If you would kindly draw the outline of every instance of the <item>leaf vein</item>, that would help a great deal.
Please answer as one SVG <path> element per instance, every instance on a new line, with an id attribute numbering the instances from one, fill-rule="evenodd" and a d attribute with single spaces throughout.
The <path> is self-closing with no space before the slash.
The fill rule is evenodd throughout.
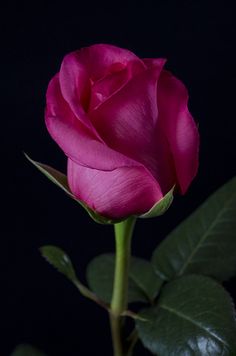
<path id="1" fill-rule="evenodd" d="M 217 223 L 219 218 L 223 215 L 228 208 L 228 206 L 234 198 L 234 195 L 229 201 L 225 203 L 225 206 L 221 209 L 223 210 L 219 211 L 215 218 L 210 225 L 206 230 L 202 237 L 199 241 L 196 246 L 190 254 L 188 258 L 186 260 L 182 267 L 177 274 L 178 276 L 182 275 L 185 270 L 192 259 L 205 240 L 209 235 L 209 231 L 210 231 L 214 228 Z"/>
<path id="2" fill-rule="evenodd" d="M 213 332 L 208 329 L 204 327 L 198 322 L 192 319 L 186 315 L 174 309 L 163 304 L 158 305 L 163 309 L 178 316 L 178 317 L 183 319 L 191 323 L 195 326 L 203 330 L 211 336 L 213 337 L 220 342 L 225 346 L 226 346 L 228 350 L 228 345 L 226 342 Z"/>

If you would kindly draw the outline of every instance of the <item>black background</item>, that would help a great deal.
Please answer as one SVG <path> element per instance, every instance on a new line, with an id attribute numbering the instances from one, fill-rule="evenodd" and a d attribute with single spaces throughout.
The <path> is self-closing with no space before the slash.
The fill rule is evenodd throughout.
<path id="1" fill-rule="evenodd" d="M 164 57 L 168 59 L 166 67 L 186 83 L 190 93 L 190 110 L 199 124 L 201 139 L 200 166 L 198 175 L 185 197 L 177 197 L 172 207 L 163 217 L 145 221 L 138 221 L 133 244 L 133 254 L 149 258 L 156 244 L 212 192 L 235 174 L 235 113 L 236 55 L 235 48 L 236 28 L 233 1 L 195 1 L 148 0 L 141 1 L 111 2 L 105 6 L 99 1 L 95 4 L 87 2 L 54 1 L 10 2 L 5 4 L 1 22 L 3 38 L 1 42 L 2 50 L 1 81 L 3 86 L 1 118 L 2 174 L 4 181 L 1 188 L 2 194 L 6 199 L 2 201 L 2 208 L 5 214 L 1 226 L 1 260 L 3 264 L 1 271 L 1 293 L 3 298 L 0 322 L 1 330 L 0 355 L 7 356 L 18 343 L 29 342 L 42 349 L 51 356 L 101 355 L 111 355 L 111 349 L 108 320 L 104 312 L 78 294 L 75 288 L 40 257 L 38 248 L 45 244 L 55 244 L 65 249 L 72 258 L 80 278 L 84 280 L 85 268 L 89 260 L 98 254 L 114 250 L 112 227 L 96 225 L 88 218 L 85 212 L 31 166 L 22 155 L 23 150 L 33 158 L 65 171 L 66 161 L 63 154 L 49 136 L 44 125 L 45 90 L 50 79 L 58 70 L 63 56 L 70 51 L 95 43 L 109 43 L 130 49 L 141 57 Z M 234 290 L 235 278 L 225 286 L 236 297 Z"/>

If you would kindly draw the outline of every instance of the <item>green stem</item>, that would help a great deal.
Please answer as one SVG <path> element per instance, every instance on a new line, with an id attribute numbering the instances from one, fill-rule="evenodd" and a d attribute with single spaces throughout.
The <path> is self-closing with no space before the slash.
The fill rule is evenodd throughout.
<path id="1" fill-rule="evenodd" d="M 129 267 L 131 252 L 131 241 L 133 230 L 135 224 L 136 218 L 131 217 L 126 220 L 119 223 L 115 224 L 116 255 L 115 264 L 115 271 L 113 289 L 113 294 L 111 304 L 110 322 L 112 335 L 113 344 L 114 356 L 125 356 L 125 348 L 123 338 L 123 318 L 125 318 L 120 315 L 127 309 L 128 299 L 128 283 Z"/>

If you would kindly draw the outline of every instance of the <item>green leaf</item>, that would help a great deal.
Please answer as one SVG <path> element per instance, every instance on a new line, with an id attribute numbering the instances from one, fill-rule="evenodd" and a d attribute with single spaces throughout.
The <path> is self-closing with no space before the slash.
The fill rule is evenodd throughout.
<path id="1" fill-rule="evenodd" d="M 133 256 L 131 259 L 129 275 L 129 299 L 135 301 L 137 295 L 140 299 L 144 296 L 143 301 L 153 302 L 153 301 L 158 294 L 163 282 L 162 280 L 155 275 L 153 268 L 150 262 L 144 259 L 139 258 Z"/>
<path id="2" fill-rule="evenodd" d="M 13 352 L 12 352 L 10 356 L 46 356 L 46 354 L 45 354 L 31 346 L 32 345 L 23 344 L 18 346 L 17 346 Z"/>
<path id="3" fill-rule="evenodd" d="M 109 218 L 105 217 L 102 216 L 95 211 L 91 209 L 83 202 L 77 199 L 70 190 L 67 180 L 67 179 L 66 175 L 53 168 L 49 166 L 33 160 L 26 154 L 25 153 L 26 158 L 41 172 L 51 181 L 59 187 L 65 192 L 73 199 L 79 203 L 87 212 L 92 219 L 96 222 L 102 224 L 113 224 L 118 222 L 121 220 L 113 220 Z"/>
<path id="4" fill-rule="evenodd" d="M 49 245 L 40 248 L 40 251 L 43 257 L 60 272 L 66 276 L 67 278 L 73 282 L 77 279 L 76 274 L 71 261 L 68 255 L 60 248 L 55 246 Z"/>
<path id="5" fill-rule="evenodd" d="M 141 218 L 150 218 L 159 216 L 164 214 L 169 208 L 173 201 L 173 194 L 175 187 L 174 185 L 171 190 L 159 201 L 147 212 L 146 213 L 139 216 Z"/>
<path id="6" fill-rule="evenodd" d="M 107 309 L 107 307 L 102 301 L 98 299 L 96 295 L 91 292 L 88 288 L 79 281 L 76 275 L 74 268 L 70 259 L 68 255 L 61 249 L 59 247 L 48 245 L 49 246 L 44 246 L 40 248 L 41 253 L 44 258 L 53 266 L 60 272 L 66 276 L 78 289 L 82 295 L 91 300 L 95 302 L 104 308 Z"/>
<path id="7" fill-rule="evenodd" d="M 230 297 L 223 287 L 209 277 L 194 275 L 189 275 L 180 278 L 169 283 L 162 289 L 158 305 L 145 309 L 139 315 L 149 321 L 136 320 L 136 325 L 139 336 L 144 346 L 148 349 L 155 355 L 164 356 L 164 355 L 173 356 L 179 355 L 200 356 L 223 356 L 236 355 L 236 332 L 235 311 Z"/>
<path id="8" fill-rule="evenodd" d="M 152 302 L 157 295 L 161 286 L 162 282 L 155 274 L 150 263 L 143 259 L 132 256 L 129 274 L 129 280 L 128 299 L 130 303 L 139 301 L 144 302 Z M 115 258 L 113 254 L 103 254 L 93 259 L 88 266 L 87 271 L 87 280 L 90 287 L 100 299 L 108 303 L 111 301 L 113 286 L 113 282 L 115 263 Z"/>
<path id="9" fill-rule="evenodd" d="M 190 273 L 207 275 L 215 278 L 221 281 L 226 280 L 236 274 L 236 178 L 234 178 L 218 190 L 209 198 L 191 215 L 164 239 L 154 252 L 152 262 L 156 273 L 164 280 L 170 280 L 175 277 Z"/>

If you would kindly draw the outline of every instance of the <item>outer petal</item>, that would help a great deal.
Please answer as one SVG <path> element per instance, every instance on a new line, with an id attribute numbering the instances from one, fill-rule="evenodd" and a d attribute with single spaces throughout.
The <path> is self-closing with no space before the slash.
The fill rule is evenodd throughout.
<path id="1" fill-rule="evenodd" d="M 61 93 L 58 76 L 57 74 L 49 84 L 47 92 L 47 105 L 45 117 L 47 128 L 52 137 L 62 149 L 66 155 L 76 162 L 89 167 L 106 170 L 112 170 L 118 167 L 137 165 L 137 163 L 108 147 L 96 138 L 94 134 L 79 121 L 63 98 Z"/>
<path id="2" fill-rule="evenodd" d="M 174 160 L 177 177 L 182 193 L 185 193 L 189 185 L 196 174 L 198 167 L 199 136 L 196 124 L 188 110 L 187 104 L 188 100 L 188 93 L 184 85 L 167 71 L 163 71 L 159 79 L 157 90 L 157 96 L 159 112 L 159 116 L 162 128 L 168 140 Z"/>
<path id="3" fill-rule="evenodd" d="M 159 66 L 155 66 L 137 75 L 131 80 L 120 90 L 97 108 L 97 109 L 90 113 L 91 120 L 104 141 L 110 147 L 139 162 L 149 169 L 153 175 L 160 184 L 164 193 L 168 191 L 174 183 L 175 179 L 175 173 L 168 143 L 158 123 L 157 87 L 157 83 L 164 61 Z"/>
<path id="4" fill-rule="evenodd" d="M 138 167 L 140 166 L 129 168 L 125 167 L 121 167 L 109 172 L 92 169 L 81 166 L 68 159 L 68 180 L 70 188 L 75 196 L 79 199 L 85 202 L 88 206 L 102 215 L 110 218 L 117 219 L 125 217 L 134 214 L 141 214 L 146 212 L 158 201 L 163 197 L 160 188 L 157 183 L 144 167 Z"/>

